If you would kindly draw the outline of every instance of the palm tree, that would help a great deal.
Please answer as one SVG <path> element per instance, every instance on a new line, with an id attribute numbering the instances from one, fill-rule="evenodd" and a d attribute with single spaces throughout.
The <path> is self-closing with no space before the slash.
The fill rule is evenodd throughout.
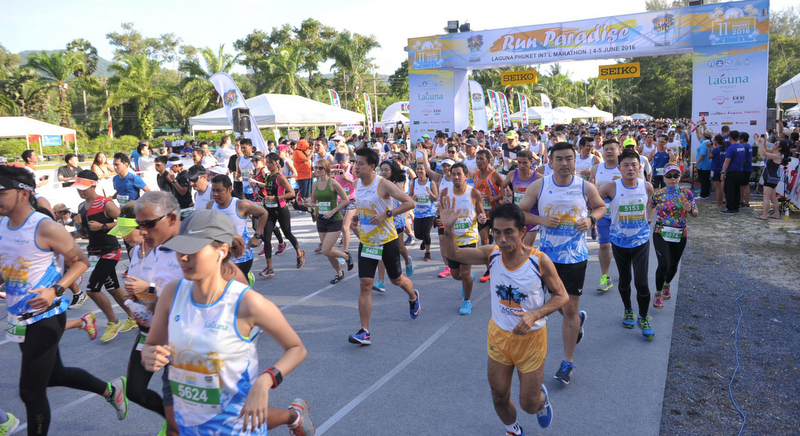
<path id="1" fill-rule="evenodd" d="M 281 94 L 298 95 L 309 97 L 313 96 L 314 91 L 306 80 L 302 79 L 299 74 L 302 68 L 298 54 L 300 50 L 295 47 L 286 47 L 276 55 L 271 56 L 259 64 L 259 68 L 267 73 L 268 80 L 258 92 L 278 93 Z"/>
<path id="2" fill-rule="evenodd" d="M 138 121 L 141 132 L 142 138 L 151 138 L 154 127 L 154 103 L 167 95 L 167 91 L 156 82 L 156 75 L 160 68 L 160 61 L 149 59 L 145 53 L 125 56 L 121 61 L 125 64 L 112 64 L 109 69 L 116 75 L 112 80 L 115 88 L 108 98 L 106 105 L 103 110 L 129 102 L 134 102 L 137 109 Z"/>
<path id="3" fill-rule="evenodd" d="M 360 89 L 364 89 L 364 77 L 371 75 L 371 69 L 373 65 L 374 58 L 369 57 L 369 52 L 373 49 L 382 47 L 373 36 L 363 36 L 357 33 L 353 34 L 346 30 L 337 34 L 335 38 L 328 43 L 325 50 L 327 58 L 335 60 L 331 68 L 336 70 L 345 80 L 345 96 L 347 96 L 348 88 L 347 84 L 350 83 L 349 89 L 356 91 Z"/>
<path id="4" fill-rule="evenodd" d="M 218 106 L 221 101 L 212 84 L 208 79 L 214 74 L 220 72 L 229 73 L 239 57 L 224 53 L 224 44 L 220 44 L 219 48 L 216 52 L 209 47 L 199 50 L 205 64 L 205 68 L 197 58 L 186 59 L 180 62 L 179 69 L 183 76 L 181 80 L 181 89 L 188 94 L 188 99 L 186 100 L 201 111 L 214 101 Z"/>
<path id="5" fill-rule="evenodd" d="M 31 54 L 28 58 L 28 66 L 41 74 L 41 81 L 44 88 L 58 90 L 59 97 L 58 112 L 60 125 L 66 127 L 70 127 L 70 120 L 71 106 L 67 98 L 68 83 L 75 72 L 80 69 L 84 68 L 82 56 L 75 52 L 67 51 L 55 52 L 49 55 L 43 51 L 42 52 Z"/>
<path id="6" fill-rule="evenodd" d="M 607 80 L 603 80 L 597 77 L 592 77 L 585 82 L 586 98 L 586 105 L 590 107 L 592 106 L 596 106 L 601 109 L 606 110 L 611 109 L 613 105 L 615 95 L 608 86 Z"/>

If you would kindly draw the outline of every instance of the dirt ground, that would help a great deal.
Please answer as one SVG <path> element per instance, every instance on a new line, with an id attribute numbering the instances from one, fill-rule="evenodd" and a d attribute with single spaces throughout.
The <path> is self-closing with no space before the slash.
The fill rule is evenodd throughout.
<path id="1" fill-rule="evenodd" d="M 733 397 L 747 419 L 742 435 L 796 434 L 800 425 L 800 350 L 800 213 L 792 212 L 789 219 L 759 221 L 754 217 L 761 212 L 761 197 L 751 198 L 752 208 L 733 216 L 726 216 L 711 208 L 712 201 L 698 201 L 700 217 L 689 222 L 689 242 L 681 263 L 680 280 L 661 424 L 661 435 L 699 435 L 738 434 L 744 420 L 732 403 L 728 387 L 737 364 L 733 338 L 740 312 L 735 300 L 742 293 L 736 283 L 744 260 L 744 269 L 738 282 L 744 292 L 739 301 L 743 311 L 738 337 L 740 367 L 732 385 Z"/>

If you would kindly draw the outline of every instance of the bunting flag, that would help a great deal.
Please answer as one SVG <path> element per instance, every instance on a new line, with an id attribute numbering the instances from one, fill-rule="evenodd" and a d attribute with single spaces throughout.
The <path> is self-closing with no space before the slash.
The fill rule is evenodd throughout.
<path id="1" fill-rule="evenodd" d="M 473 115 L 473 126 L 475 130 L 482 130 L 486 133 L 488 130 L 488 123 L 485 108 L 485 98 L 483 89 L 479 83 L 470 79 L 469 84 Z"/>
<path id="2" fill-rule="evenodd" d="M 509 128 L 511 127 L 509 107 L 506 97 L 504 93 L 500 92 L 501 93 L 497 93 L 499 97 L 501 105 L 500 104 L 501 112 L 501 116 L 503 120 L 503 124 L 504 128 Z"/>
<path id="3" fill-rule="evenodd" d="M 214 86 L 218 94 L 222 97 L 225 111 L 231 127 L 233 127 L 232 112 L 233 108 L 248 108 L 245 100 L 241 92 L 233 79 L 227 73 L 216 73 L 208 79 Z M 265 154 L 267 153 L 267 147 L 262 135 L 256 122 L 256 115 L 251 113 L 250 121 L 251 121 L 251 132 L 243 132 L 243 135 L 251 140 L 255 149 Z"/>
<path id="4" fill-rule="evenodd" d="M 340 101 L 338 93 L 334 90 L 332 89 L 328 89 L 331 105 L 338 108 L 341 108 Z"/>
<path id="5" fill-rule="evenodd" d="M 520 109 L 522 120 L 521 124 L 523 127 L 527 127 L 529 123 L 528 122 L 528 103 L 527 98 L 523 93 L 518 93 Z"/>
<path id="6" fill-rule="evenodd" d="M 368 128 L 368 132 L 373 132 L 373 122 L 371 106 L 369 96 L 367 93 L 364 93 L 365 109 L 367 124 Z"/>

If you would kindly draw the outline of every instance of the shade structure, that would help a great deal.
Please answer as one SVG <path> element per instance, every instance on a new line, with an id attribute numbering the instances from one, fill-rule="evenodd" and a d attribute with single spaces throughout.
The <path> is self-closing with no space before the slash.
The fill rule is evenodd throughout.
<path id="1" fill-rule="evenodd" d="M 800 103 L 800 73 L 788 81 L 776 88 L 775 103 Z"/>
<path id="2" fill-rule="evenodd" d="M 785 111 L 785 114 L 791 116 L 796 116 L 800 115 L 800 104 L 798 104 Z"/>
<path id="3" fill-rule="evenodd" d="M 587 118 L 594 119 L 598 118 L 604 121 L 613 121 L 613 113 L 603 111 L 599 109 L 594 105 L 591 107 L 580 107 L 576 110 L 585 114 L 582 118 Z"/>
<path id="4" fill-rule="evenodd" d="M 654 118 L 653 117 L 645 113 L 635 113 L 630 116 L 634 120 L 651 120 Z"/>
<path id="5" fill-rule="evenodd" d="M 24 117 L 0 117 L 0 138 L 8 138 L 23 137 L 28 138 L 28 135 L 51 136 L 59 136 L 72 135 L 74 143 L 74 149 L 77 154 L 78 151 L 75 130 Z M 36 144 L 39 145 L 40 153 L 43 153 L 41 144 Z M 29 144 L 29 149 L 32 145 L 33 144 Z"/>
<path id="6" fill-rule="evenodd" d="M 538 120 L 542 119 L 544 112 L 545 114 L 545 108 L 541 107 L 529 107 L 527 115 L 529 120 Z M 521 121 L 522 119 L 521 111 L 517 112 L 511 114 L 510 119 L 513 121 Z"/>
<path id="7" fill-rule="evenodd" d="M 569 107 L 562 106 L 553 109 L 553 116 L 556 122 L 561 123 L 570 123 L 572 119 L 586 118 L 584 113 L 575 109 Z"/>
<path id="8" fill-rule="evenodd" d="M 386 118 L 374 124 L 376 128 L 387 129 L 396 126 L 398 122 L 402 122 L 404 126 L 408 126 L 410 121 L 407 117 L 403 115 L 398 111 L 393 114 L 388 118 Z M 386 115 L 386 113 L 383 114 Z"/>
<path id="9" fill-rule="evenodd" d="M 359 113 L 339 108 L 300 96 L 277 94 L 262 94 L 246 100 L 252 116 L 260 128 L 292 127 L 319 126 L 360 123 L 365 121 L 365 116 Z M 189 119 L 189 123 L 193 130 L 198 131 L 221 130 L 230 130 L 231 126 L 226 115 L 224 108 L 221 108 Z"/>

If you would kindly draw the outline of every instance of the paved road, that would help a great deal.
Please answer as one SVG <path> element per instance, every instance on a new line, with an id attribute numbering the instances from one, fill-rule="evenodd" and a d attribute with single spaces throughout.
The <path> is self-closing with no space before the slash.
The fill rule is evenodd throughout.
<path id="1" fill-rule="evenodd" d="M 293 228 L 308 254 L 305 269 L 295 270 L 294 250 L 275 258 L 276 274 L 272 279 L 257 278 L 255 289 L 279 305 L 310 351 L 306 360 L 271 394 L 270 403 L 277 407 L 288 405 L 297 396 L 308 399 L 320 435 L 437 435 L 441 433 L 471 435 L 501 435 L 505 429 L 493 410 L 486 375 L 486 327 L 490 317 L 488 284 L 477 284 L 473 293 L 474 310 L 470 316 L 459 316 L 460 282 L 435 277 L 442 267 L 441 261 L 424 263 L 418 245 L 409 248 L 416 267 L 412 280 L 421 293 L 421 314 L 417 320 L 409 319 L 405 294 L 389 283 L 386 294 L 373 293 L 372 346 L 360 347 L 347 342 L 347 336 L 359 328 L 357 308 L 357 273 L 355 269 L 336 285 L 328 285 L 334 274 L 324 256 L 312 254 L 319 239 L 308 215 L 293 215 Z M 656 339 L 648 343 L 638 331 L 621 328 L 622 304 L 615 289 L 605 294 L 594 290 L 600 275 L 596 243 L 590 241 L 590 259 L 582 308 L 588 311 L 585 338 L 574 354 L 576 367 L 569 387 L 553 380 L 562 356 L 561 315 L 549 316 L 545 380 L 554 410 L 554 421 L 547 434 L 658 434 L 675 303 L 668 300 L 664 310 L 651 310 Z M 160 429 L 162 418 L 133 404 L 127 419 L 119 423 L 112 408 L 96 395 L 64 388 L 48 389 L 53 416 L 51 435 L 155 435 Z M 88 341 L 84 332 L 68 331 L 60 342 L 64 364 L 83 367 L 104 380 L 124 374 L 135 334 L 126 332 L 108 344 Z M 0 341 L 0 407 L 25 421 L 25 409 L 18 396 L 20 355 L 14 344 Z M 259 345 L 260 367 L 265 367 L 276 360 L 280 353 L 273 341 L 262 334 Z M 534 417 L 521 412 L 518 419 L 529 435 L 543 434 Z M 74 319 L 95 308 L 90 299 L 81 309 L 67 312 Z M 161 378 L 156 374 L 149 386 L 160 392 Z M 656 262 L 651 252 L 650 275 L 654 274 Z M 518 385 L 515 381 L 511 398 L 518 399 Z M 264 267 L 263 257 L 254 266 L 255 272 Z M 0 318 L 6 315 L 4 303 L 0 303 Z M 439 259 L 436 238 L 434 259 Z M 355 238 L 350 251 L 355 254 Z M 120 263 L 120 273 L 127 261 Z"/>

